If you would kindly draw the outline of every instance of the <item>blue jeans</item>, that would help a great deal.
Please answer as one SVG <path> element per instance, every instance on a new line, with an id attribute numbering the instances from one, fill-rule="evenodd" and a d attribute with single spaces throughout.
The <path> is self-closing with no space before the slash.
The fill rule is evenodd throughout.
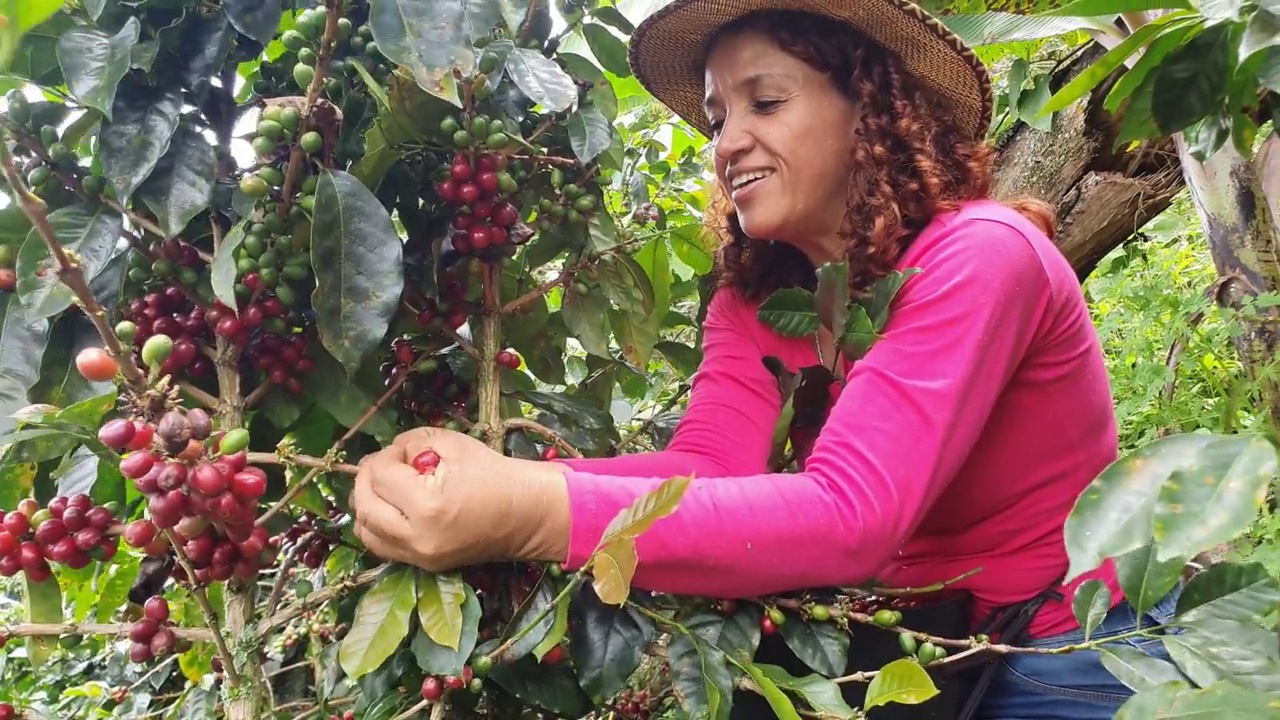
<path id="1" fill-rule="evenodd" d="M 1092 650 L 1055 655 L 1025 653 L 1006 656 L 996 678 L 987 692 L 977 713 L 979 720 L 1110 720 L 1133 692 L 1103 667 L 1098 651 Z M 1108 637 L 1137 629 L 1139 618 L 1128 601 L 1123 601 L 1110 611 L 1101 624 L 1090 636 L 1090 640 Z M 1143 627 L 1172 622 L 1181 588 L 1180 584 L 1143 615 Z M 1153 638 L 1130 638 L 1118 642 L 1165 661 L 1171 661 L 1159 637 Z M 1029 647 L 1054 647 L 1084 642 L 1083 629 L 1022 643 Z"/>

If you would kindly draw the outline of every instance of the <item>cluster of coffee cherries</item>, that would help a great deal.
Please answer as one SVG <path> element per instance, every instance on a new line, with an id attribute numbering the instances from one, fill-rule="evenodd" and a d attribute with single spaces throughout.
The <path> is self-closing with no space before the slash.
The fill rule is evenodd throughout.
<path id="1" fill-rule="evenodd" d="M 300 395 L 303 391 L 303 377 L 315 369 L 315 361 L 306 355 L 312 339 L 309 333 L 292 334 L 287 336 L 267 333 L 260 336 L 249 348 L 246 355 L 256 368 L 261 371 L 266 379 L 273 384 L 281 386 L 294 395 Z M 251 305 L 241 317 L 247 320 L 249 309 L 257 307 Z M 263 304 L 267 304 L 275 298 L 270 298 Z"/>
<path id="2" fill-rule="evenodd" d="M 428 298 L 424 300 L 422 309 L 418 312 L 417 321 L 426 332 L 438 332 L 445 327 L 456 330 L 468 321 L 465 289 L 460 280 L 451 273 L 444 278 L 440 288 L 440 300 Z"/>
<path id="3" fill-rule="evenodd" d="M 459 691 L 465 689 L 477 694 L 483 691 L 483 679 L 492 668 L 492 660 L 482 655 L 473 658 L 470 664 L 465 665 L 460 675 L 428 675 L 423 681 L 421 688 L 421 695 L 423 699 L 432 702 L 436 702 L 442 699 L 446 691 Z"/>
<path id="4" fill-rule="evenodd" d="M 273 642 L 270 648 L 271 654 L 278 659 L 282 658 L 300 642 L 309 637 L 315 638 L 325 642 L 331 642 L 346 632 L 346 624 L 334 624 L 321 617 L 319 613 L 309 611 L 303 613 L 299 618 L 288 625 Z"/>
<path id="5" fill-rule="evenodd" d="M 648 720 L 651 712 L 649 692 L 642 690 L 634 690 L 630 688 L 626 688 L 617 695 L 612 704 L 613 711 L 621 718 L 628 720 Z"/>
<path id="6" fill-rule="evenodd" d="M 341 520 L 344 514 L 338 507 L 331 507 L 328 511 L 328 522 L 323 521 L 320 517 L 309 511 L 304 513 L 285 532 L 273 539 L 281 544 L 293 545 L 300 542 L 306 542 L 304 547 L 289 550 L 300 554 L 300 564 L 311 570 L 319 569 L 329 555 L 332 549 L 340 540 L 336 524 Z"/>
<path id="7" fill-rule="evenodd" d="M 142 617 L 131 625 L 128 634 L 131 643 L 129 653 L 130 660 L 135 663 L 145 663 L 156 658 L 161 658 L 174 653 L 179 641 L 170 618 L 170 607 L 164 596 L 156 595 L 149 598 L 144 602 Z"/>
<path id="8" fill-rule="evenodd" d="M 443 201 L 458 208 L 452 220 L 451 243 L 457 252 L 489 259 L 500 253 L 513 254 L 516 245 L 528 238 L 525 234 L 510 231 L 521 219 L 521 214 L 511 196 L 518 188 L 517 183 L 506 171 L 508 156 L 483 153 L 473 159 L 468 152 L 457 152 L 448 170 L 449 177 L 438 182 L 435 187 L 436 194 Z"/>
<path id="9" fill-rule="evenodd" d="M 393 343 L 392 360 L 382 365 L 380 369 L 388 387 L 404 376 L 408 375 L 400 390 L 400 403 L 405 414 L 429 425 L 438 426 L 449 423 L 452 413 L 465 411 L 472 394 L 471 385 L 467 379 L 455 373 L 451 366 L 440 357 L 428 357 L 416 362 L 417 352 L 408 338 L 397 338 Z"/>
<path id="10" fill-rule="evenodd" d="M 207 313 L 196 306 L 180 288 L 171 285 L 161 290 L 153 291 L 131 301 L 127 306 L 124 320 L 116 326 L 115 331 L 122 341 L 129 342 L 140 352 L 152 338 L 163 337 L 170 349 L 165 358 L 158 359 L 161 373 L 177 377 L 181 374 L 193 379 L 209 375 L 213 369 L 212 361 L 200 351 L 199 344 L 211 341 L 210 324 Z"/>
<path id="11" fill-rule="evenodd" d="M 175 569 L 175 578 L 202 584 L 237 577 L 250 580 L 271 560 L 266 529 L 254 525 L 258 501 L 266 491 L 267 476 L 261 469 L 247 465 L 248 432 L 241 427 L 214 434 L 208 415 L 202 409 L 173 408 L 164 414 L 154 428 L 141 419 L 117 418 L 106 423 L 99 432 L 101 442 L 116 449 L 135 448 L 121 459 L 120 471 L 147 499 L 148 518 L 135 521 L 125 529 L 125 542 L 156 556 L 167 552 L 168 538 L 157 531 L 170 529 L 196 574 L 188 579 L 181 567 Z M 139 431 L 150 440 L 145 446 L 138 442 Z"/>
<path id="12" fill-rule="evenodd" d="M 61 564 L 73 569 L 83 569 L 93 560 L 108 561 L 117 553 L 119 525 L 113 505 L 95 505 L 87 494 L 79 493 L 69 497 L 59 496 L 54 498 L 42 509 L 34 499 L 25 498 L 18 503 L 17 509 L 4 513 L 0 535 L 0 576 L 11 577 L 22 571 L 32 582 L 43 582 L 52 575 L 51 563 Z"/>

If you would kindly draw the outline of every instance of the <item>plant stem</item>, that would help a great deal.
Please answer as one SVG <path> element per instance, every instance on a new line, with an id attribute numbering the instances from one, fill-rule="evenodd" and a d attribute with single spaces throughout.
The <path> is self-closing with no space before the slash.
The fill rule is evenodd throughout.
<path id="1" fill-rule="evenodd" d="M 81 636 L 126 636 L 133 624 L 128 623 L 22 623 L 15 625 L 0 627 L 0 634 L 9 639 L 20 637 L 46 637 L 66 635 Z M 206 628 L 193 628 L 173 627 L 174 633 L 178 638 L 196 642 L 215 642 L 215 633 Z"/>
<path id="2" fill-rule="evenodd" d="M 196 584 L 196 572 L 180 549 L 180 544 L 173 530 L 166 530 L 165 535 L 173 549 L 176 560 L 183 568 L 191 585 L 190 590 L 200 607 L 206 623 L 211 633 L 228 679 L 234 684 L 241 682 L 241 677 L 236 668 L 231 654 L 219 629 L 219 623 L 217 615 L 209 601 L 204 589 Z"/>
<path id="3" fill-rule="evenodd" d="M 580 451 L 570 444 L 557 432 L 535 421 L 525 418 L 508 418 L 500 423 L 500 434 L 505 437 L 508 432 L 519 429 L 527 430 L 538 433 L 571 456 L 575 458 L 583 457 Z"/>
<path id="4" fill-rule="evenodd" d="M 305 102 L 300 111 L 298 135 L 307 131 L 313 107 L 319 97 L 326 76 L 333 51 L 339 18 L 343 15 L 338 0 L 325 0 L 324 4 L 327 11 L 326 25 L 317 59 L 313 78 L 307 90 Z M 280 218 L 286 218 L 293 201 L 293 196 L 306 154 L 294 137 L 277 211 Z"/>
<path id="5" fill-rule="evenodd" d="M 291 464 L 311 468 L 316 468 L 327 471 L 353 475 L 357 473 L 358 467 L 348 463 L 335 463 L 319 458 L 303 455 L 279 455 L 274 453 L 258 452 L 248 452 L 247 457 L 248 463 L 253 465 L 272 464 Z"/>
<path id="6" fill-rule="evenodd" d="M 496 359 L 501 347 L 500 279 L 501 267 L 496 264 L 485 264 L 482 271 L 483 289 L 483 308 L 478 330 L 479 339 L 478 376 L 478 423 L 488 428 L 487 439 L 488 445 L 497 452 L 502 452 L 505 434 L 500 431 L 502 421 L 501 412 L 501 379 L 498 369 Z"/>
<path id="7" fill-rule="evenodd" d="M 569 582 L 557 595 L 554 599 L 519 630 L 489 653 L 487 657 L 495 662 L 500 662 L 502 657 L 514 644 L 527 635 L 556 609 L 586 578 L 586 571 L 590 564 L 589 562 L 576 572 Z"/>
<path id="8" fill-rule="evenodd" d="M 302 615 L 306 611 L 319 607 L 336 598 L 375 581 L 392 563 L 387 563 L 362 572 L 352 577 L 338 581 L 312 592 L 301 601 L 288 606 L 269 617 L 259 622 L 254 631 L 258 637 L 264 637 Z"/>

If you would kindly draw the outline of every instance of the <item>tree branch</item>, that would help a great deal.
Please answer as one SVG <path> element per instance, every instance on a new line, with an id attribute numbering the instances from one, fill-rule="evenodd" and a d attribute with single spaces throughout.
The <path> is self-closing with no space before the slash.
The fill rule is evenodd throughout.
<path id="1" fill-rule="evenodd" d="M 182 391 L 190 395 L 197 401 L 207 408 L 215 410 L 219 407 L 220 403 L 218 398 L 187 381 L 179 381 L 179 386 Z"/>
<path id="2" fill-rule="evenodd" d="M 85 636 L 126 636 L 132 627 L 132 623 L 22 623 L 20 624 L 0 627 L 0 634 L 9 639 L 21 637 L 46 637 L 66 635 Z M 215 640 L 215 634 L 207 628 L 192 628 L 172 627 L 173 631 L 178 638 L 194 642 L 208 643 Z"/>
<path id="3" fill-rule="evenodd" d="M 293 465 L 352 475 L 358 473 L 358 466 L 347 463 L 330 462 L 324 459 L 305 455 L 295 454 L 280 455 L 275 453 L 259 452 L 247 452 L 248 463 L 254 465 L 268 464 Z"/>
<path id="4" fill-rule="evenodd" d="M 530 419 L 522 418 L 507 418 L 501 422 L 499 436 L 504 436 L 511 431 L 519 429 L 538 433 L 574 458 L 582 458 L 582 453 L 565 440 L 562 435 L 547 427 Z"/>
<path id="5" fill-rule="evenodd" d="M 226 674 L 233 684 L 238 684 L 240 680 L 240 675 L 235 665 L 233 656 L 230 652 L 220 631 L 218 617 L 209 601 L 203 588 L 196 584 L 196 572 L 180 549 L 180 544 L 173 530 L 165 530 L 164 533 L 173 549 L 176 560 L 183 568 L 191 584 L 190 590 L 200 607 L 206 623 L 211 633 Z"/>
<path id="6" fill-rule="evenodd" d="M 362 586 L 373 583 L 392 563 L 385 563 L 374 568 L 362 572 L 355 576 L 340 580 L 314 591 L 301 600 L 264 619 L 258 623 L 256 631 L 259 637 L 264 637 L 287 624 L 309 610 L 320 607 L 334 599 Z"/>
<path id="7" fill-rule="evenodd" d="M 329 66 L 335 43 L 338 21 L 342 15 L 340 3 L 335 0 L 325 0 L 324 4 L 327 10 L 325 28 L 315 67 L 315 72 L 307 91 L 304 105 L 300 110 L 300 119 L 297 132 L 292 140 L 289 161 L 276 214 L 285 219 L 292 205 L 294 191 L 297 186 L 302 164 L 305 158 L 305 153 L 298 142 L 301 133 L 305 132 L 311 118 L 313 107 L 319 97 Z"/>

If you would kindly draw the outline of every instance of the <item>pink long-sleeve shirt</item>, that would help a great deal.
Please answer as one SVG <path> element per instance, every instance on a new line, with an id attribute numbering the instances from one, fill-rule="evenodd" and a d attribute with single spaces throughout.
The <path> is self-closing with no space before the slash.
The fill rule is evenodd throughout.
<path id="1" fill-rule="evenodd" d="M 770 474 L 766 463 L 782 400 L 775 380 L 760 360 L 774 354 L 794 370 L 819 362 L 812 340 L 781 337 L 756 318 L 756 306 L 727 287 L 716 292 L 704 323 L 704 361 L 695 376 L 689 406 L 666 451 L 567 462 L 572 525 L 567 567 L 581 567 L 618 511 L 672 475 L 694 475 L 678 509 L 639 538 L 635 586 L 660 592 L 729 598 L 862 582 L 870 578 L 902 588 L 947 581 L 981 566 L 981 571 L 957 584 L 975 594 L 974 620 L 993 608 L 1030 598 L 1056 581 L 1068 568 L 1062 527 L 1079 494 L 1117 455 L 1117 430 L 1104 359 L 1075 273 L 1053 243 L 1022 215 L 994 201 L 975 201 L 935 218 L 904 254 L 897 267 L 922 269 L 898 293 L 882 338 L 847 374 L 847 382 L 800 473 Z M 1030 628 L 1039 638 L 1077 627 L 1070 606 L 1075 586 L 1092 576 L 1104 579 L 1116 603 L 1122 597 L 1110 562 L 1061 588 L 1066 601 L 1047 603 Z"/>

